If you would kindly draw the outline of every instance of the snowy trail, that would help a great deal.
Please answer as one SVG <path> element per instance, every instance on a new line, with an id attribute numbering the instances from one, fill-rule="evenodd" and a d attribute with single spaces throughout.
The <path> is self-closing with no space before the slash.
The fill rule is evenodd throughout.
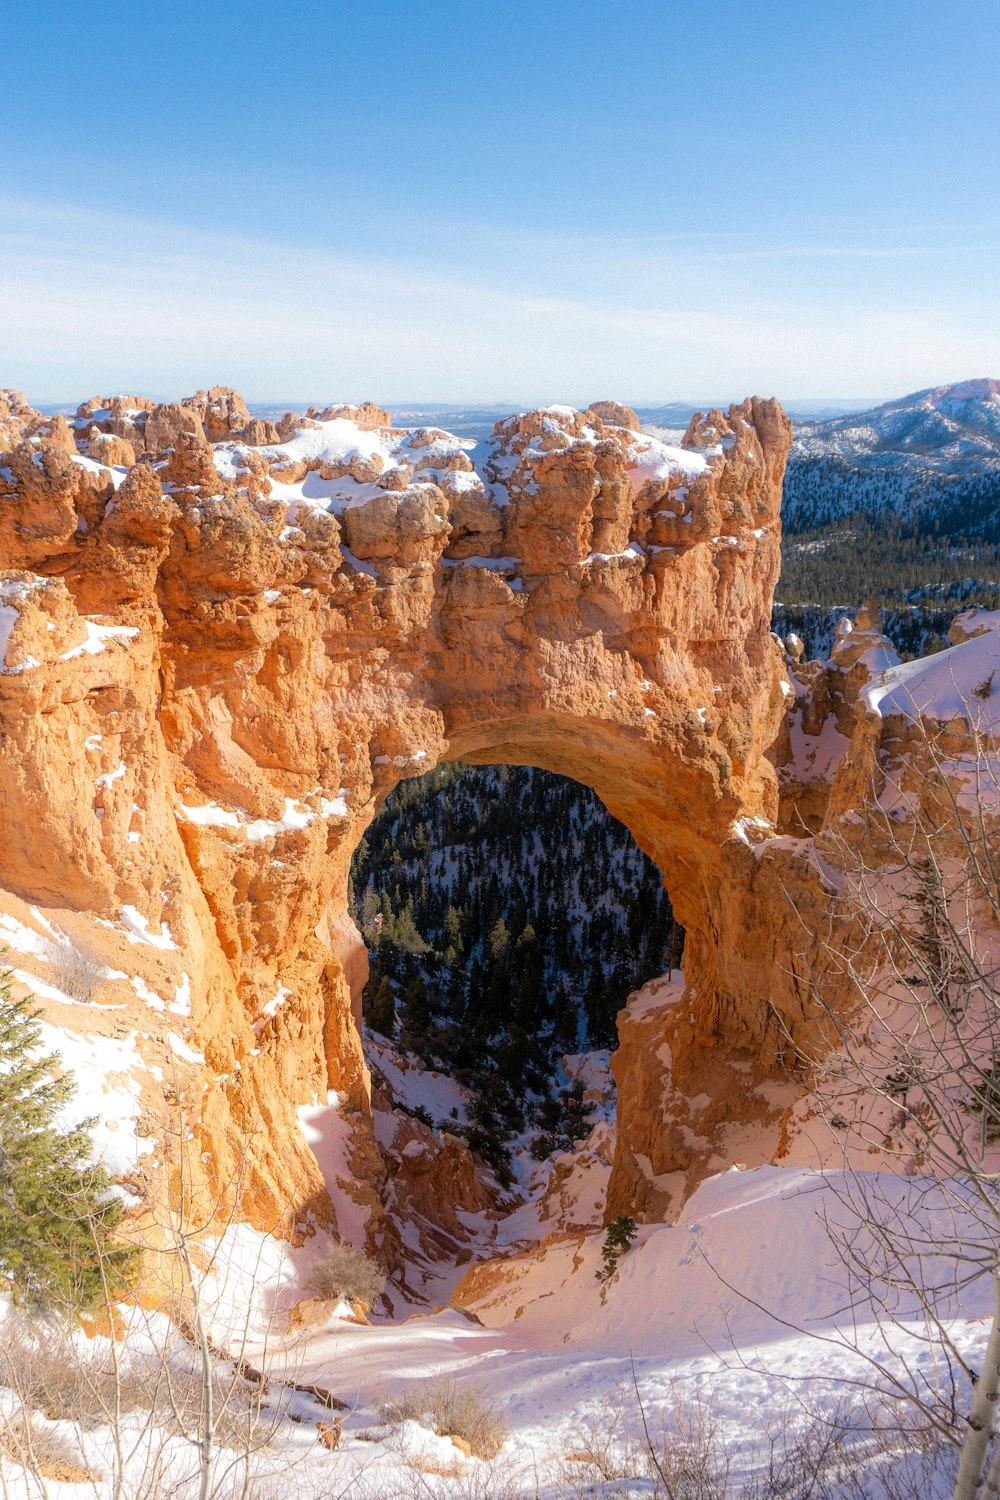
<path id="1" fill-rule="evenodd" d="M 456 1308 L 364 1328 L 338 1320 L 287 1343 L 272 1359 L 271 1372 L 324 1385 L 357 1410 L 344 1431 L 371 1423 L 378 1399 L 406 1384 L 443 1374 L 473 1383 L 505 1411 L 519 1445 L 541 1453 L 565 1442 L 575 1423 L 615 1402 L 634 1406 L 633 1365 L 644 1403 L 657 1419 L 677 1400 L 705 1404 L 738 1442 L 759 1434 L 772 1416 L 803 1404 L 831 1412 L 850 1390 L 845 1382 L 871 1379 L 869 1355 L 933 1376 L 934 1352 L 925 1341 L 917 1304 L 898 1303 L 898 1323 L 888 1329 L 871 1303 L 854 1316 L 846 1305 L 844 1275 L 822 1219 L 840 1208 L 838 1175 L 765 1167 L 742 1173 L 732 1170 L 706 1182 L 691 1199 L 685 1220 L 673 1226 L 647 1226 L 606 1290 L 595 1280 L 603 1235 L 572 1237 L 480 1271 L 482 1295 L 459 1294 L 486 1326 L 477 1326 Z M 990 1288 L 979 1283 L 939 1309 L 959 1345 L 974 1351 L 984 1340 Z M 902 1206 L 913 1180 L 896 1178 L 885 1184 Z"/>
<path id="2" fill-rule="evenodd" d="M 266 1371 L 270 1410 L 278 1413 L 275 1436 L 256 1461 L 261 1494 L 279 1478 L 285 1500 L 343 1493 L 361 1500 L 415 1495 L 568 1497 L 582 1492 L 566 1478 L 566 1463 L 589 1432 L 606 1433 L 618 1414 L 624 1432 L 639 1432 L 639 1402 L 653 1430 L 660 1433 L 677 1412 L 709 1418 L 734 1465 L 725 1492 L 737 1497 L 769 1434 L 823 1424 L 860 1395 L 850 1381 L 872 1381 L 865 1356 L 876 1354 L 933 1379 L 935 1353 L 902 1302 L 888 1341 L 873 1307 L 852 1317 L 822 1218 L 839 1203 L 836 1174 L 764 1167 L 710 1178 L 691 1199 L 684 1222 L 644 1227 L 607 1287 L 596 1281 L 602 1234 L 557 1239 L 534 1254 L 482 1265 L 458 1294 L 484 1321 L 480 1325 L 456 1307 L 366 1326 L 347 1320 L 348 1304 L 328 1308 L 326 1322 L 303 1331 L 274 1316 L 275 1293 L 302 1293 L 282 1246 L 243 1227 L 221 1246 L 216 1271 L 204 1287 L 207 1307 L 215 1300 L 214 1336 Z M 493 1466 L 462 1455 L 449 1438 L 415 1419 L 390 1427 L 383 1422 L 382 1401 L 410 1393 L 440 1374 L 477 1389 L 511 1429 Z M 947 1326 L 974 1364 L 984 1341 L 990 1288 L 973 1285 L 955 1305 L 939 1305 Z M 330 1414 L 302 1386 L 322 1387 L 347 1404 L 340 1443 L 333 1454 L 319 1440 L 317 1423 Z M 189 1439 L 171 1438 L 172 1493 L 182 1500 L 195 1493 L 197 1473 Z M 59 1423 L 85 1451 L 96 1473 L 110 1473 L 114 1451 L 107 1426 L 80 1432 Z M 879 1184 L 902 1212 L 915 1180 L 884 1177 Z M 948 1491 L 935 1479 L 913 1493 L 936 1500 Z M 865 1495 L 881 1500 L 886 1491 L 866 1479 Z M 30 1490 L 12 1481 L 6 1493 L 26 1497 Z M 86 1492 L 93 1497 L 111 1493 L 98 1482 Z"/>

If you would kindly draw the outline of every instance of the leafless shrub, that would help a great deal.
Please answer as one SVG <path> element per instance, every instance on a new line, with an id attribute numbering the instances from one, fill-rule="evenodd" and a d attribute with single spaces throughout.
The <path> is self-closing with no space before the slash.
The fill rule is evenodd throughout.
<path id="1" fill-rule="evenodd" d="M 647 1479 L 651 1482 L 653 1494 L 668 1500 L 724 1500 L 729 1494 L 730 1450 L 721 1440 L 717 1426 L 710 1412 L 703 1406 L 675 1415 L 673 1427 L 662 1431 L 658 1441 L 647 1438 L 644 1456 Z"/>
<path id="2" fill-rule="evenodd" d="M 662 1426 L 654 1435 L 641 1404 L 628 1403 L 625 1397 L 609 1400 L 575 1425 L 561 1468 L 562 1492 L 581 1497 L 605 1492 L 608 1485 L 615 1497 L 653 1496 L 660 1500 L 721 1500 L 733 1493 L 729 1486 L 729 1453 L 708 1407 L 698 1402 L 686 1403 L 675 1396 Z"/>
<path id="3" fill-rule="evenodd" d="M 290 1396 L 288 1392 L 271 1393 L 266 1383 L 247 1378 L 231 1364 L 220 1360 L 215 1363 L 211 1373 L 211 1393 L 215 1442 L 222 1449 L 259 1451 L 275 1444 L 281 1422 L 286 1415 Z M 171 1348 L 169 1344 L 159 1350 L 148 1371 L 147 1403 L 169 1434 L 184 1436 L 196 1431 L 203 1416 L 205 1397 L 204 1374 L 188 1348 Z"/>
<path id="4" fill-rule="evenodd" d="M 876 1492 L 884 1500 L 927 1500 L 928 1496 L 952 1494 L 958 1460 L 954 1448 L 905 1402 L 886 1403 L 872 1390 L 852 1404 L 845 1400 L 831 1410 L 816 1412 L 802 1406 L 771 1416 L 765 1433 L 738 1457 L 748 1474 L 738 1492 L 743 1500 L 860 1500 Z"/>
<path id="5" fill-rule="evenodd" d="M 952 1448 L 905 1403 L 885 1404 L 872 1392 L 850 1404 L 845 1401 L 832 1409 L 794 1403 L 785 1410 L 766 1413 L 760 1434 L 738 1443 L 714 1416 L 710 1404 L 677 1385 L 655 1430 L 639 1399 L 609 1399 L 576 1425 L 561 1464 L 559 1494 L 585 1500 L 609 1493 L 622 1500 L 784 1500 L 860 1500 L 875 1492 L 884 1500 L 921 1500 L 950 1493 L 958 1460 Z"/>
<path id="6" fill-rule="evenodd" d="M 363 1252 L 355 1249 L 345 1241 L 329 1246 L 311 1268 L 305 1281 L 306 1290 L 314 1297 L 333 1300 L 343 1298 L 359 1302 L 367 1309 L 373 1306 L 384 1290 L 386 1278 L 381 1268 Z"/>
<path id="7" fill-rule="evenodd" d="M 624 1397 L 609 1396 L 599 1407 L 578 1420 L 573 1427 L 561 1465 L 564 1486 L 569 1493 L 577 1494 L 581 1484 L 591 1486 L 596 1483 L 612 1483 L 638 1477 L 646 1472 L 640 1451 L 640 1445 L 633 1427 L 634 1413 L 629 1413 Z"/>
<path id="8" fill-rule="evenodd" d="M 440 1377 L 426 1383 L 409 1386 L 399 1395 L 380 1404 L 378 1410 L 382 1421 L 389 1426 L 396 1426 L 409 1419 L 430 1427 L 439 1435 L 459 1437 L 468 1443 L 473 1455 L 485 1459 L 494 1459 L 509 1434 L 509 1426 L 504 1418 L 486 1399 L 477 1387 L 470 1385 L 459 1386 L 452 1378 Z"/>
<path id="9" fill-rule="evenodd" d="M 43 1414 L 48 1420 L 69 1422 L 87 1432 L 129 1413 L 148 1412 L 168 1435 L 184 1434 L 196 1427 L 204 1395 L 201 1371 L 194 1369 L 190 1348 L 178 1335 L 126 1357 L 105 1339 L 87 1341 L 46 1324 L 34 1328 L 27 1319 L 13 1313 L 0 1322 L 0 1386 L 11 1390 L 26 1409 Z M 219 1445 L 226 1448 L 264 1447 L 273 1442 L 288 1397 L 271 1400 L 264 1386 L 244 1376 L 230 1364 L 219 1361 L 212 1378 L 215 1416 Z"/>
<path id="10" fill-rule="evenodd" d="M 54 984 L 66 995 L 83 1002 L 93 1001 L 106 975 L 106 967 L 90 952 L 67 941 L 51 941 L 46 944 L 45 957 L 52 973 Z"/>
<path id="11" fill-rule="evenodd" d="M 501 1460 L 485 1465 L 458 1464 L 452 1472 L 430 1476 L 418 1468 L 412 1468 L 392 1483 L 391 1489 L 387 1490 L 383 1479 L 371 1488 L 352 1486 L 349 1500 L 540 1500 L 543 1492 L 535 1472 L 523 1464 Z"/>
<path id="12" fill-rule="evenodd" d="M 337 1491 L 312 1489 L 302 1500 L 542 1500 L 543 1495 L 553 1500 L 557 1492 L 543 1482 L 532 1462 L 505 1454 L 493 1462 L 472 1464 L 460 1462 L 446 1472 L 432 1465 L 423 1466 L 419 1460 L 411 1460 L 408 1467 L 389 1474 L 380 1469 L 376 1475 L 355 1474 Z M 283 1492 L 273 1500 L 288 1500 L 287 1493 Z M 259 1500 L 259 1492 L 254 1490 L 254 1500 Z"/>
<path id="13" fill-rule="evenodd" d="M 33 1325 L 26 1317 L 11 1312 L 0 1323 L 0 1385 L 14 1392 L 24 1405 L 52 1420 L 69 1421 L 88 1431 L 106 1420 L 116 1395 L 121 1412 L 146 1409 L 149 1381 L 133 1362 L 117 1368 L 108 1341 L 102 1340 L 89 1344 L 75 1341 L 67 1330 L 48 1324 Z"/>
<path id="14" fill-rule="evenodd" d="M 920 1420 L 906 1403 L 893 1403 L 882 1409 L 872 1421 L 861 1445 L 862 1464 L 858 1464 L 859 1452 L 849 1455 L 855 1466 L 857 1484 L 859 1468 L 873 1489 L 872 1480 L 876 1481 L 885 1500 L 923 1500 L 932 1495 L 950 1495 L 954 1488 L 959 1462 L 959 1453 L 933 1426 Z"/>
<path id="15" fill-rule="evenodd" d="M 88 1483 L 94 1478 L 82 1453 L 58 1428 L 21 1409 L 0 1424 L 0 1456 L 15 1463 L 32 1474 L 45 1479 L 76 1483 Z"/>

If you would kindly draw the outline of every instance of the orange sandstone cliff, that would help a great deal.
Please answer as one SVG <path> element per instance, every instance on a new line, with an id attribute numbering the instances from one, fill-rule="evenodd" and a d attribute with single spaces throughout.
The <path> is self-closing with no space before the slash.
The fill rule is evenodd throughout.
<path id="1" fill-rule="evenodd" d="M 754 845 L 779 819 L 779 783 L 769 759 L 792 687 L 768 618 L 779 565 L 779 504 L 790 426 L 777 402 L 757 399 L 694 420 L 680 450 L 640 433 L 629 409 L 604 402 L 584 413 L 557 406 L 505 420 L 479 449 L 434 428 L 402 432 L 374 405 L 317 408 L 274 424 L 252 418 L 236 392 L 218 387 L 171 406 L 133 397 L 93 398 L 71 420 L 43 417 L 14 391 L 0 394 L 0 906 L 26 982 L 42 974 L 46 932 L 98 945 L 107 968 L 103 1006 L 87 1008 L 87 1032 L 132 1037 L 163 1087 L 143 1096 L 141 1126 L 158 1145 L 139 1166 L 153 1191 L 180 1100 L 209 1178 L 239 1183 L 240 1212 L 260 1227 L 293 1233 L 336 1216 L 299 1112 L 335 1092 L 345 1118 L 342 1172 L 373 1236 L 387 1167 L 371 1133 L 370 1084 L 356 1023 L 367 959 L 345 910 L 349 861 L 367 825 L 394 784 L 447 760 L 530 764 L 587 782 L 659 865 L 687 936 L 684 995 L 647 1037 L 630 1031 L 618 1056 L 619 1134 L 608 1211 L 662 1212 L 692 1164 L 684 1130 L 663 1125 L 658 1101 L 670 1089 L 705 1098 L 704 1125 L 716 1133 L 759 1119 L 777 1048 L 775 1017 L 794 1030 L 804 1012 L 800 979 L 786 961 L 793 940 L 779 913 L 780 857 L 757 859 Z M 452 1195 L 476 1197 L 459 1151 L 439 1165 Z M 807 816 L 818 816 L 814 794 L 800 793 Z"/>

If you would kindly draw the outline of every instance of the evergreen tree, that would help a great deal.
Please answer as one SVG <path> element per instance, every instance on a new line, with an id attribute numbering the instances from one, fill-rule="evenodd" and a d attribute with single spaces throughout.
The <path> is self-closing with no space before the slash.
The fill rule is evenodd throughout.
<path id="1" fill-rule="evenodd" d="M 509 941 L 509 933 L 507 925 L 502 916 L 498 916 L 491 929 L 488 941 L 488 951 L 495 962 L 505 954 Z"/>
<path id="2" fill-rule="evenodd" d="M 617 1006 L 615 996 L 605 977 L 600 963 L 594 963 L 584 1001 L 588 1022 L 588 1034 L 591 1045 L 595 1047 L 613 1047 L 617 1041 L 616 1024 Z"/>
<path id="3" fill-rule="evenodd" d="M 365 998 L 365 1013 L 368 1023 L 372 1029 L 389 1038 L 393 1036 L 395 1017 L 395 1002 L 392 984 L 388 975 L 381 975 L 369 1000 L 367 992 Z"/>
<path id="4" fill-rule="evenodd" d="M 382 915 L 379 899 L 373 886 L 370 882 L 364 890 L 359 909 L 358 925 L 368 945 L 373 947 L 377 944 Z"/>
<path id="5" fill-rule="evenodd" d="M 426 1033 L 431 1020 L 431 1012 L 425 982 L 421 974 L 417 973 L 408 984 L 401 1015 L 402 1023 L 408 1034 L 415 1038 L 422 1038 Z"/>
<path id="6" fill-rule="evenodd" d="M 447 996 L 447 1010 L 449 1015 L 457 1021 L 461 1019 L 465 1012 L 467 1000 L 466 973 L 461 967 L 456 965 L 452 968 L 448 983 Z"/>
<path id="7" fill-rule="evenodd" d="M 618 1260 L 631 1249 L 637 1230 L 636 1222 L 631 1216 L 620 1215 L 608 1224 L 602 1251 L 602 1266 L 596 1273 L 597 1280 L 604 1282 L 611 1279 L 617 1269 Z"/>
<path id="8" fill-rule="evenodd" d="M 446 952 L 451 952 L 453 956 L 449 961 L 454 962 L 461 957 L 463 950 L 462 925 L 459 910 L 450 903 L 444 917 L 442 932 L 442 942 Z"/>
<path id="9" fill-rule="evenodd" d="M 106 1170 L 92 1162 L 91 1120 L 66 1130 L 58 1118 L 75 1090 L 70 1076 L 57 1074 L 58 1060 L 54 1055 L 37 1055 L 41 1040 L 40 1013 L 28 1000 L 14 1000 L 10 993 L 10 972 L 0 972 L 0 1274 L 8 1281 L 16 1301 L 68 1314 L 105 1309 L 107 1297 L 122 1296 L 137 1280 L 139 1249 L 121 1243 L 116 1235 L 124 1210 Z"/>

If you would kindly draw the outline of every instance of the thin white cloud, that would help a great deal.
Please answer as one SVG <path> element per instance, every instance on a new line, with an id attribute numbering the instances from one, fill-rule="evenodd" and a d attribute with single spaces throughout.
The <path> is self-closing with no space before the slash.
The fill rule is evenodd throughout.
<path id="1" fill-rule="evenodd" d="M 291 230 L 254 240 L 220 231 L 125 218 L 59 204 L 0 198 L 0 304 L 3 308 L 1 384 L 23 384 L 39 399 L 130 388 L 178 392 L 218 380 L 239 385 L 251 397 L 493 400 L 503 391 L 526 401 L 614 394 L 630 400 L 755 390 L 787 396 L 900 390 L 997 370 L 997 304 L 966 318 L 943 299 L 914 308 L 804 298 L 800 282 L 783 295 L 739 292 L 711 263 L 789 257 L 894 259 L 902 250 L 771 246 L 744 251 L 691 246 L 669 261 L 650 261 L 609 241 L 599 263 L 572 237 L 511 271 L 486 257 L 470 228 L 470 246 L 451 247 L 454 270 L 430 269 L 403 234 L 387 224 L 385 250 L 363 256 L 344 248 L 297 243 Z M 291 224 L 291 214 L 274 205 L 275 222 Z"/>

